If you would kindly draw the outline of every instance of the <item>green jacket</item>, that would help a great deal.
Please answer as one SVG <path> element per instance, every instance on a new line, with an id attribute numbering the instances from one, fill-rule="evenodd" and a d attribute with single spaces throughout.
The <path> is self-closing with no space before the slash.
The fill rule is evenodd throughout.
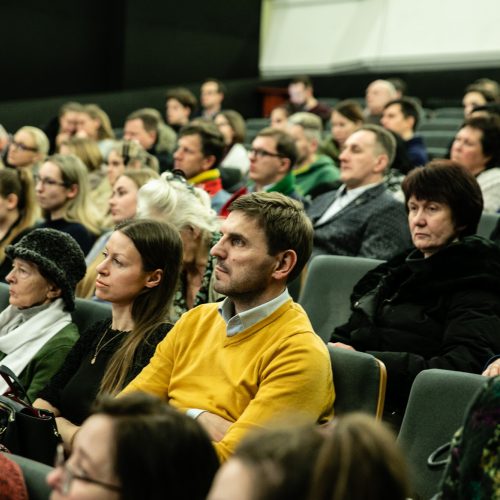
<path id="1" fill-rule="evenodd" d="M 53 376 L 58 372 L 64 361 L 67 355 L 77 340 L 79 336 L 78 328 L 74 323 L 70 323 L 61 330 L 55 335 L 40 349 L 18 377 L 26 390 L 29 398 L 33 401 Z M 0 362 L 6 355 L 0 352 Z"/>
<path id="2" fill-rule="evenodd" d="M 321 184 L 329 184 L 339 179 L 340 175 L 339 170 L 332 159 L 330 157 L 323 155 L 317 155 L 315 161 L 311 164 L 296 168 L 293 171 L 297 185 L 305 197 L 314 189 Z"/>

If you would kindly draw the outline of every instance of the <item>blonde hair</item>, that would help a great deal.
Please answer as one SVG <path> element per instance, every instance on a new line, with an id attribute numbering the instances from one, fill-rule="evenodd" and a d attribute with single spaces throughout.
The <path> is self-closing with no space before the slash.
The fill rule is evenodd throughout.
<path id="1" fill-rule="evenodd" d="M 34 226 L 39 215 L 39 211 L 35 196 L 33 179 L 30 171 L 23 169 L 12 169 L 0 169 L 0 196 L 6 198 L 11 194 L 16 194 L 18 201 L 16 207 L 19 213 L 19 220 L 11 228 L 7 236 L 0 244 L 0 263 L 5 259 L 5 248 L 21 233 L 26 229 Z"/>
<path id="2" fill-rule="evenodd" d="M 56 154 L 49 157 L 46 161 L 51 163 L 59 168 L 64 184 L 68 187 L 77 184 L 78 190 L 75 197 L 67 200 L 63 208 L 63 218 L 70 222 L 82 223 L 90 232 L 97 235 L 101 233 L 100 222 L 100 217 L 93 205 L 91 204 L 89 195 L 90 191 L 87 168 L 80 158 L 74 155 L 66 155 Z M 50 214 L 47 210 L 43 210 L 44 217 L 48 218 Z"/>
<path id="3" fill-rule="evenodd" d="M 91 172 L 99 170 L 103 162 L 103 158 L 96 141 L 89 138 L 77 137 L 75 136 L 61 142 L 59 148 L 63 145 L 67 146 L 70 149 L 71 153 L 79 157 L 87 167 L 90 173 Z"/>
<path id="4" fill-rule="evenodd" d="M 97 140 L 100 141 L 106 139 L 114 139 L 115 135 L 113 131 L 109 117 L 105 111 L 95 104 L 85 104 L 81 112 L 87 115 L 91 118 L 100 122 L 100 125 L 97 132 Z"/>
<path id="5" fill-rule="evenodd" d="M 156 157 L 146 152 L 138 142 L 129 140 L 117 141 L 110 151 L 116 152 L 123 160 L 126 167 L 142 168 L 147 167 L 159 173 L 159 163 Z"/>
<path id="6" fill-rule="evenodd" d="M 44 132 L 40 129 L 36 127 L 32 126 L 24 126 L 17 130 L 16 134 L 20 132 L 25 132 L 29 134 L 32 138 L 38 151 L 39 157 L 38 161 L 42 161 L 48 153 L 50 145 L 49 140 Z"/>

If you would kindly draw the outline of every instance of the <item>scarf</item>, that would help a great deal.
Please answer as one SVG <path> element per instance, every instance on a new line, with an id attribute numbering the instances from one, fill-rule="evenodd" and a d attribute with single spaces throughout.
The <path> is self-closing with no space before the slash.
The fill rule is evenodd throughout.
<path id="1" fill-rule="evenodd" d="M 24 314 L 19 309 L 13 306 L 8 306 L 0 315 L 0 351 L 6 355 L 0 363 L 7 366 L 19 377 L 24 369 L 42 347 L 63 328 L 72 322 L 71 314 L 64 310 L 64 301 L 59 297 L 46 308 L 32 316 L 15 328 L 11 329 L 8 327 Z M 5 381 L 0 379 L 0 395 L 9 388 Z"/>

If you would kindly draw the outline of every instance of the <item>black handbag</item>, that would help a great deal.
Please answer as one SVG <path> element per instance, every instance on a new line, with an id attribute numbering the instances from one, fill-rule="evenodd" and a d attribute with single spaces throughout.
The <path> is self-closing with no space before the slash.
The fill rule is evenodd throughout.
<path id="1" fill-rule="evenodd" d="M 55 418 L 52 412 L 45 410 L 34 408 L 31 403 L 22 384 L 13 372 L 6 366 L 0 364 L 0 374 L 9 386 L 9 391 L 0 397 L 0 444 L 4 445 L 10 452 L 49 465 L 53 465 L 57 444 L 62 441 L 57 429 Z"/>

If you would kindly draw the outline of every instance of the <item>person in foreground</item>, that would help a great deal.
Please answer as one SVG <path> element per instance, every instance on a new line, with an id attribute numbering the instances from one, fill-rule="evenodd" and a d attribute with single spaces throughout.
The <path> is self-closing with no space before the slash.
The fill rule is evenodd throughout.
<path id="1" fill-rule="evenodd" d="M 48 474 L 47 481 L 52 490 L 51 499 L 94 500 L 156 500 L 160 498 L 174 498 L 178 500 L 204 500 L 218 466 L 218 460 L 208 437 L 200 425 L 153 396 L 135 393 L 119 399 L 105 398 L 99 401 L 92 415 L 84 423 L 75 439 L 74 449 L 66 461 L 61 445 L 56 461 L 55 469 Z"/>
<path id="2" fill-rule="evenodd" d="M 157 349 L 149 364 L 122 392 L 142 391 L 155 394 L 197 419 L 210 435 L 221 460 L 228 459 L 243 436 L 251 429 L 265 426 L 268 421 L 284 413 L 303 415 L 308 422 L 325 422 L 332 416 L 334 393 L 330 361 L 326 347 L 315 333 L 302 307 L 292 302 L 285 285 L 299 275 L 310 255 L 312 244 L 312 228 L 301 204 L 281 194 L 260 192 L 242 196 L 232 203 L 229 216 L 221 226 L 222 237 L 210 252 L 217 258 L 214 289 L 227 297 L 222 303 L 200 305 L 184 314 Z"/>
<path id="3" fill-rule="evenodd" d="M 397 256 L 366 274 L 355 286 L 351 297 L 352 313 L 348 323 L 336 328 L 331 339 L 335 346 L 369 352 L 386 364 L 388 375 L 386 402 L 386 413 L 395 412 L 402 416 L 413 380 L 420 371 L 430 368 L 448 369 L 480 374 L 487 360 L 500 351 L 500 249 L 492 242 L 475 235 L 483 206 L 481 191 L 473 175 L 459 164 L 448 160 L 435 160 L 423 168 L 417 168 L 409 173 L 402 184 L 407 206 L 409 225 L 415 249 Z M 395 424 L 400 419 L 393 415 Z"/>
<path id="4" fill-rule="evenodd" d="M 32 400 L 58 370 L 78 338 L 78 328 L 73 324 L 70 312 L 74 310 L 74 296 L 76 284 L 85 275 L 85 266 L 84 255 L 76 241 L 69 235 L 53 229 L 34 229 L 20 240 L 17 244 L 8 246 L 6 250 L 7 257 L 12 261 L 12 269 L 6 277 L 9 287 L 9 306 L 0 313 L 0 364 L 6 365 L 19 377 L 29 396 Z M 2 378 L 0 382 L 0 395 L 9 388 Z"/>
<path id="5" fill-rule="evenodd" d="M 96 295 L 99 299 L 110 302 L 112 307 L 112 319 L 98 322 L 85 331 L 68 355 L 62 367 L 39 394 L 34 406 L 52 411 L 55 415 L 58 429 L 65 444 L 69 447 L 83 420 L 88 416 L 92 404 L 98 394 L 115 394 L 134 378 L 149 361 L 159 341 L 163 339 L 170 329 L 169 312 L 181 265 L 182 243 L 178 233 L 170 224 L 149 220 L 125 221 L 118 225 L 108 241 L 103 253 L 104 259 L 97 268 Z"/>

